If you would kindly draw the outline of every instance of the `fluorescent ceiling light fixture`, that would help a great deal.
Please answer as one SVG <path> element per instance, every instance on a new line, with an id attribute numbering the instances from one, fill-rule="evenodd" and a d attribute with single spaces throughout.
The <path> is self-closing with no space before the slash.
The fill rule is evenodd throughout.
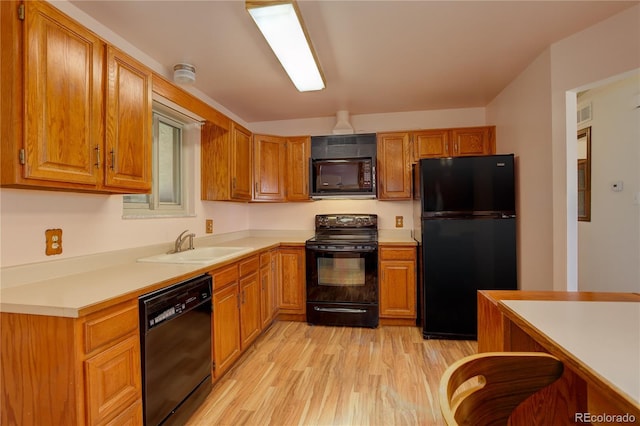
<path id="1" fill-rule="evenodd" d="M 275 1 L 268 1 L 246 0 L 246 6 L 248 11 L 292 81 L 299 91 L 311 91 L 320 90 L 325 87 L 324 79 L 319 67 L 313 50 L 297 6 L 294 1 L 279 2 Z"/>

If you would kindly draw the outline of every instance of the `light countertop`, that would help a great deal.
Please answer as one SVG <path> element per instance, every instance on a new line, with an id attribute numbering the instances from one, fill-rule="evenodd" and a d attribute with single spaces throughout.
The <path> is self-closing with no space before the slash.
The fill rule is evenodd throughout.
<path id="1" fill-rule="evenodd" d="M 214 263 L 207 265 L 136 262 L 139 258 L 166 252 L 172 244 L 160 245 L 40 263 L 6 268 L 1 269 L 0 312 L 6 312 L 58 316 L 74 318 L 85 315 L 114 303 L 135 297 L 173 283 L 202 274 L 251 254 L 242 254 L 225 260 L 219 264 Z M 313 235 L 313 231 L 245 231 L 213 237 L 196 238 L 196 247 L 221 246 L 249 247 L 257 251 L 284 244 L 302 245 Z M 407 232 L 380 232 L 379 244 L 417 244 Z"/>
<path id="2" fill-rule="evenodd" d="M 574 301 L 508 300 L 502 300 L 501 303 L 533 327 L 545 335 L 581 363 L 611 385 L 627 395 L 636 405 L 640 405 L 640 302 Z"/>

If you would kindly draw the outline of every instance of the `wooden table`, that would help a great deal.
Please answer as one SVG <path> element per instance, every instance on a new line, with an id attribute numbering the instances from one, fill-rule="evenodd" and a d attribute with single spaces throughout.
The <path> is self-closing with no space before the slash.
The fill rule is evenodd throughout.
<path id="1" fill-rule="evenodd" d="M 551 353 L 563 361 L 565 368 L 562 378 L 521 405 L 512 416 L 512 424 L 619 424 L 640 422 L 640 295 L 627 293 L 537 292 L 511 291 L 479 291 L 478 296 L 478 352 L 497 351 L 539 351 Z"/>

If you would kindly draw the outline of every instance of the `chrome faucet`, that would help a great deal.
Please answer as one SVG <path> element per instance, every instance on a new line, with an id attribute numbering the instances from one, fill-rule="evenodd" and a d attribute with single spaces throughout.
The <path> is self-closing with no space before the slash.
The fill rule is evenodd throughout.
<path id="1" fill-rule="evenodd" d="M 193 240 L 196 234 L 192 233 L 185 235 L 189 230 L 185 230 L 176 238 L 175 242 L 174 249 L 168 252 L 169 254 L 178 253 L 185 250 L 182 246 L 184 245 L 185 240 L 189 240 L 188 248 L 186 249 L 190 250 L 194 249 Z"/>

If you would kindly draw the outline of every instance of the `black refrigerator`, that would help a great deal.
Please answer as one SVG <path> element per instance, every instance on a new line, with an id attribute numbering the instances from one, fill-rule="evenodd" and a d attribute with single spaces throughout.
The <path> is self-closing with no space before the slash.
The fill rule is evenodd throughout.
<path id="1" fill-rule="evenodd" d="M 422 285 L 421 290 L 423 337 L 443 339 L 477 339 L 477 289 L 517 289 L 515 186 L 514 179 L 514 155 L 501 155 L 431 159 L 422 159 L 419 164 L 421 228 Z"/>

